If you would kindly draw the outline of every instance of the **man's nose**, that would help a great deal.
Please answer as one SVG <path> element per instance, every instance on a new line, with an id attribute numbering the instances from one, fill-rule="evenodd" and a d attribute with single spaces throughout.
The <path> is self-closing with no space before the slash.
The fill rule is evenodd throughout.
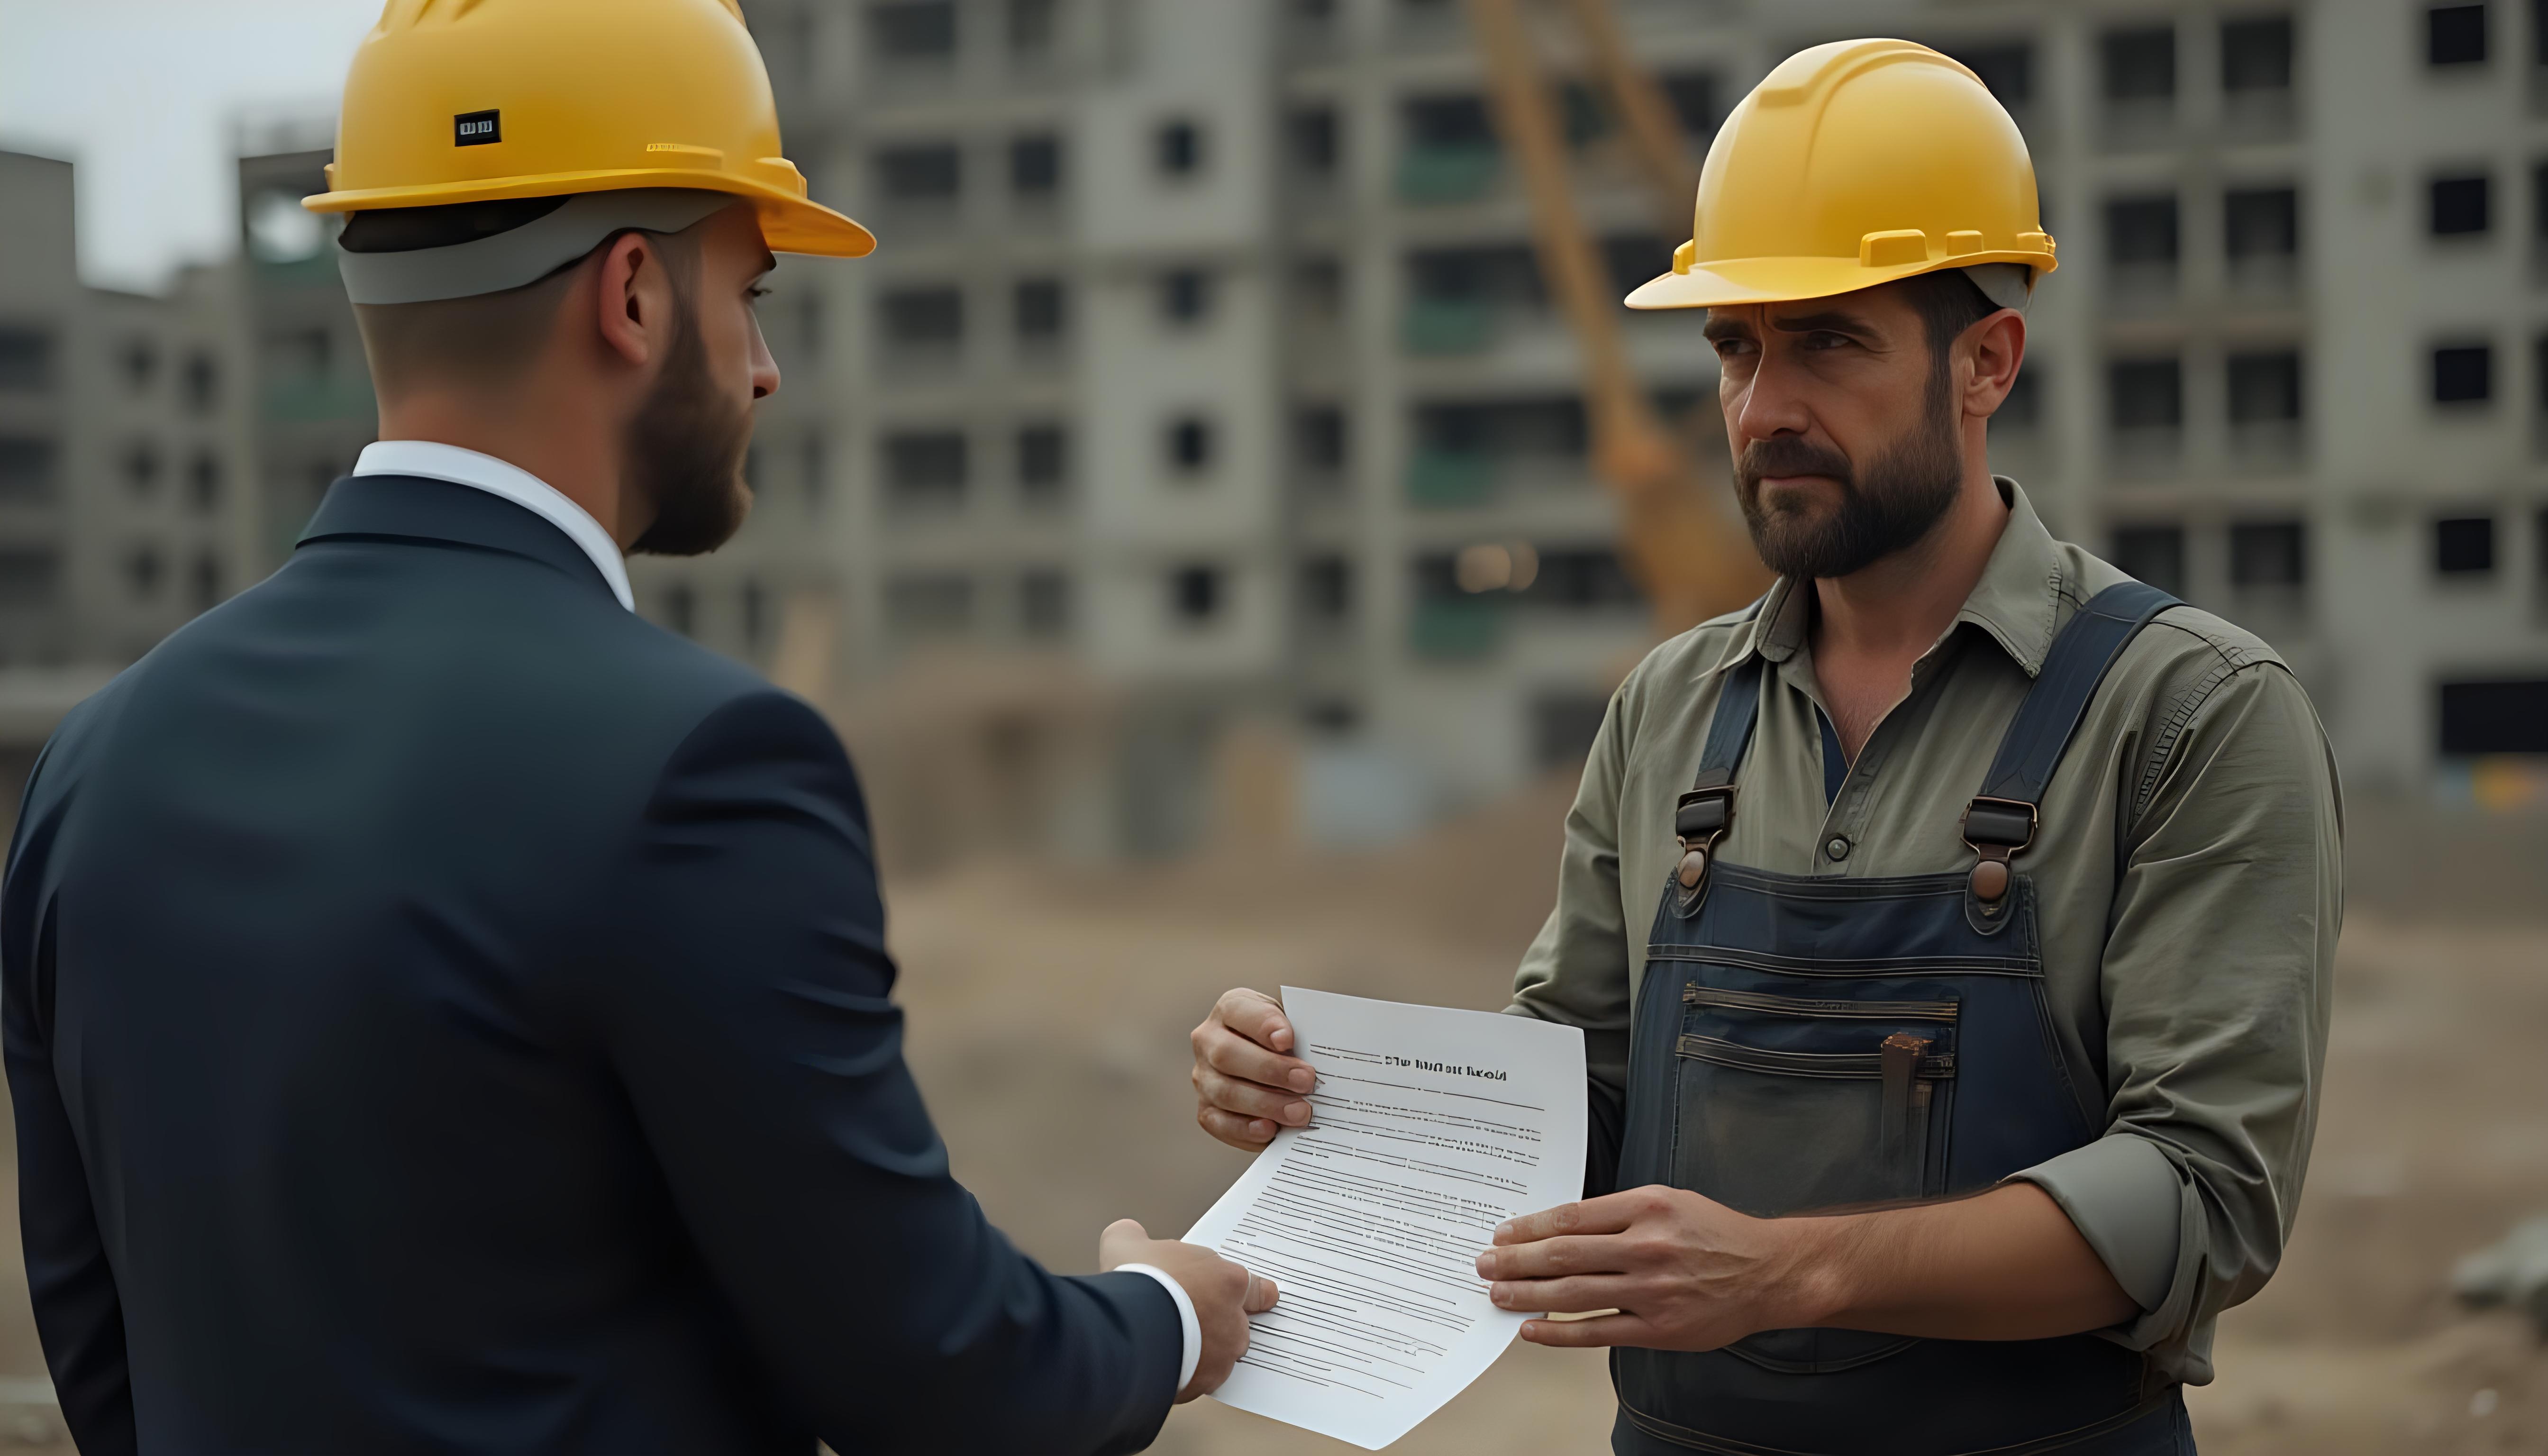
<path id="1" fill-rule="evenodd" d="M 1809 430 L 1813 419 L 1798 388 L 1799 372 L 1782 364 L 1773 355 L 1764 357 L 1746 386 L 1735 423 L 1743 440 L 1765 439 L 1783 434 L 1803 434 Z"/>

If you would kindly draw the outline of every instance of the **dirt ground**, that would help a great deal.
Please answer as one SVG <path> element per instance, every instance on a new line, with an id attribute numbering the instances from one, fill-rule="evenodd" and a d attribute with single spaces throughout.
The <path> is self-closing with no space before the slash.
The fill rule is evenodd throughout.
<path id="1" fill-rule="evenodd" d="M 962 1176 L 1022 1246 L 1064 1271 L 1090 1268 L 1097 1230 L 1112 1218 L 1138 1217 L 1156 1233 L 1182 1230 L 1237 1172 L 1244 1157 L 1206 1140 L 1191 1123 L 1185 1034 L 1223 987 L 1302 985 L 1382 997 L 1491 1009 L 1547 905 L 1565 792 L 1555 784 L 1386 856 L 1321 862 L 1230 852 L 1181 866 L 1089 873 L 1039 864 L 986 864 L 889 886 L 892 942 L 902 961 L 912 1060 Z M 2548 1356 L 2515 1317 L 2459 1311 L 2444 1291 L 2449 1264 L 2548 1199 L 2548 830 L 2355 815 L 2355 891 L 2340 952 L 2334 1029 L 2315 1161 L 2286 1264 L 2266 1293 L 2223 1321 L 2218 1383 L 2191 1396 L 2206 1456 L 2294 1456 L 2548 1451 Z M 1394 1450 L 1473 1456 L 1605 1450 L 1610 1402 L 1599 1356 L 1516 1346 L 1488 1376 Z M 10 1376 L 41 1376 L 14 1236 L 0 1237 L 0 1447 L 60 1452 L 38 1409 L 9 1402 Z M 1156 1449 L 1179 1456 L 1271 1456 L 1350 1448 L 1205 1401 L 1175 1412 Z"/>

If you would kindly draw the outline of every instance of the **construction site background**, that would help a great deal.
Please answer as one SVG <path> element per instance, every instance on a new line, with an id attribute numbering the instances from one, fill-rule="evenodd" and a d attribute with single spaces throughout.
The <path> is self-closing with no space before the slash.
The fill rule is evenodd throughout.
<path id="1" fill-rule="evenodd" d="M 1492 1009 L 1553 897 L 1562 814 L 1605 695 L 1660 629 L 1613 437 L 1622 410 L 1688 424 L 1669 445 L 1717 492 L 1711 362 L 1676 317 L 1586 322 L 1565 295 L 1660 271 L 1688 216 L 1657 217 L 1647 162 L 1562 3 L 1497 4 L 1549 67 L 1545 146 L 1508 145 L 1493 67 L 1452 0 L 744 0 L 814 191 L 879 228 L 874 260 L 782 268 L 764 317 L 788 384 L 760 421 L 754 523 L 712 558 L 636 563 L 639 610 L 818 701 L 851 744 L 872 802 L 915 1067 L 961 1175 L 1004 1228 L 1056 1269 L 1085 1270 L 1107 1220 L 1181 1230 L 1242 1162 L 1192 1126 L 1185 1033 L 1228 985 L 1286 985 Z M 2112 0 L 2090 9 L 1958 0 L 1615 0 L 1622 37 L 1663 100 L 1651 113 L 1693 168 L 1726 106 L 1794 47 L 1848 34 L 1912 35 L 1971 63 L 2027 133 L 2063 261 L 2033 310 L 2027 389 L 1992 426 L 1991 452 L 2061 533 L 2273 641 L 2313 690 L 2346 771 L 2348 910 L 2318 1146 L 2288 1261 L 2262 1297 L 2223 1321 L 2216 1384 L 2192 1395 L 2203 1449 L 2231 1456 L 2548 1450 L 2548 1356 L 2520 1312 L 2463 1308 L 2451 1271 L 2548 1201 L 2548 8 L 2411 0 Z M 14 791 L 59 714 L 185 620 L 266 574 L 376 425 L 359 343 L 318 224 L 296 206 L 328 154 L 326 120 L 292 111 L 235 124 L 235 254 L 190 261 L 154 293 L 84 286 L 64 148 L 0 134 L 0 797 Z M 1599 1357 L 1521 1347 L 1398 1450 L 1471 1455 L 1602 1449 L 1611 1407 Z M 0 1221 L 0 1445 L 66 1451 L 28 1313 L 10 1197 Z M 1190 1456 L 1320 1451 L 1326 1441 L 1205 1403 L 1172 1415 L 1158 1450 Z M 1538 167 L 1578 210 L 1571 260 L 1551 251 Z"/>

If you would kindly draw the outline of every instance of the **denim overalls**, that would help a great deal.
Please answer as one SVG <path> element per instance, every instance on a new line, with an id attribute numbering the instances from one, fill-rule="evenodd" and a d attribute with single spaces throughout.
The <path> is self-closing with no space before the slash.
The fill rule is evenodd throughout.
<path id="1" fill-rule="evenodd" d="M 1712 862 L 1736 807 L 1735 774 L 1754 731 L 1764 668 L 1757 656 L 1728 673 L 1693 788 L 1680 799 L 1675 824 L 1685 854 L 1663 892 L 1635 1009 L 1619 1187 L 1671 1184 L 1758 1217 L 1917 1200 L 1976 1191 L 2097 1138 L 2049 1023 L 2031 879 L 2010 865 L 2038 834 L 2036 806 L 2105 671 L 2137 631 L 2174 598 L 2135 582 L 2101 592 L 2064 627 L 2015 717 L 1961 827 L 1975 864 L 1946 873 L 1856 880 L 1793 876 Z M 1615 1349 L 1612 1369 L 1622 1408 L 1612 1438 L 1622 1456 L 1701 1451 L 1759 1456 L 1967 1456 L 1971 1453 L 2123 1456 L 2193 1451 L 2177 1391 L 2136 1353 L 2092 1334 L 2006 1343 L 1938 1340 L 1835 1329 L 1789 1329 L 1760 1333 L 1713 1353 Z"/>

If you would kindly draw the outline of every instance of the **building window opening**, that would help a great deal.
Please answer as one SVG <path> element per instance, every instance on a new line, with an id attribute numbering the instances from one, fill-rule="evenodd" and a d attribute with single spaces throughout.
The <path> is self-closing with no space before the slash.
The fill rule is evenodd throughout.
<path id="1" fill-rule="evenodd" d="M 2113 425 L 2120 430 L 2173 430 L 2182 424 L 2181 365 L 2177 359 L 2121 360 L 2110 366 L 2109 391 Z"/>
<path id="2" fill-rule="evenodd" d="M 2495 519 L 2492 515 L 2437 518 L 2433 523 L 2434 569 L 2438 575 L 2459 577 L 2488 576 L 2495 571 Z"/>
<path id="3" fill-rule="evenodd" d="M 2224 199 L 2225 250 L 2234 266 L 2256 260 L 2283 260 L 2296 255 L 2298 248 L 2298 219 L 2296 191 L 2288 187 L 2229 190 Z"/>
<path id="4" fill-rule="evenodd" d="M 2488 5 L 2482 4 L 2431 5 L 2426 13 L 2426 46 L 2428 65 L 2437 67 L 2484 64 L 2488 57 Z"/>
<path id="5" fill-rule="evenodd" d="M 2101 39 L 2100 55 L 2104 98 L 2111 102 L 2143 103 L 2171 100 L 2175 94 L 2175 39 L 2172 27 L 2159 26 L 2107 32 Z"/>
<path id="6" fill-rule="evenodd" d="M 1033 59 L 1049 55 L 1054 48 L 1057 37 L 1058 0 L 1009 0 L 1006 17 L 1007 43 L 1010 53 L 1020 58 Z"/>
<path id="7" fill-rule="evenodd" d="M 1034 509 L 1048 509 L 1060 504 L 1066 496 L 1068 483 L 1068 438 L 1064 426 L 1052 423 L 1026 425 L 1016 433 L 1017 476 L 1024 503 Z"/>
<path id="8" fill-rule="evenodd" d="M 193 565 L 193 592 L 195 607 L 198 611 L 209 610 L 223 599 L 223 568 L 219 557 L 210 552 L 204 552 L 197 557 Z"/>
<path id="9" fill-rule="evenodd" d="M 46 438 L 0 436 L 0 503 L 19 504 L 48 504 L 55 499 L 56 485 L 55 475 L 57 452 L 53 442 Z"/>
<path id="10" fill-rule="evenodd" d="M 897 511 L 953 511 L 962 508 L 968 482 L 967 439 L 959 430 L 902 431 L 885 436 L 883 444 L 887 507 Z"/>
<path id="11" fill-rule="evenodd" d="M 2302 521 L 2259 521 L 2235 523 L 2230 528 L 2230 584 L 2237 589 L 2299 589 L 2307 584 L 2306 537 Z"/>
<path id="12" fill-rule="evenodd" d="M 146 392 L 154 380 L 159 360 L 158 349 L 148 339 L 136 338 L 128 342 L 120 354 L 119 360 L 130 392 L 138 395 Z"/>
<path id="13" fill-rule="evenodd" d="M 2438 177 L 2429 183 L 2428 228 L 2433 236 L 2468 236 L 2485 234 L 2491 227 L 2490 178 L 2483 174 Z"/>
<path id="14" fill-rule="evenodd" d="M 2221 29 L 2223 90 L 2232 94 L 2287 90 L 2292 84 L 2294 41 L 2293 24 L 2289 15 L 2223 22 Z"/>
<path id="15" fill-rule="evenodd" d="M 1180 624 L 1199 627 L 1216 619 L 1224 607 L 1225 574 L 1221 569 L 1207 566 L 1188 566 L 1175 570 L 1170 577 L 1171 614 Z"/>
<path id="16" fill-rule="evenodd" d="M 954 287 L 926 287 L 896 290 L 883 295 L 880 304 L 887 342 L 900 347 L 951 351 L 960 345 L 963 331 L 963 302 L 961 292 Z"/>
<path id="17" fill-rule="evenodd" d="M 1303 564 L 1300 576 L 1302 605 L 1307 615 L 1315 621 L 1324 624 L 1340 623 L 1351 615 L 1353 607 L 1353 572 L 1351 559 L 1339 554 L 1328 554 L 1311 558 Z"/>
<path id="18" fill-rule="evenodd" d="M 972 631 L 975 608 L 975 586 L 970 576 L 954 572 L 922 572 L 895 577 L 886 584 L 886 620 L 895 637 L 905 641 L 964 635 Z"/>
<path id="19" fill-rule="evenodd" d="M 1027 571 L 1021 578 L 1019 588 L 1020 628 L 1023 635 L 1033 639 L 1047 640 L 1064 636 L 1070 627 L 1072 596 L 1070 579 L 1058 569 L 1041 568 Z"/>
<path id="20" fill-rule="evenodd" d="M 876 154 L 877 174 L 883 199 L 892 204 L 952 205 L 959 198 L 961 187 L 961 152 L 953 141 L 886 147 Z"/>
<path id="21" fill-rule="evenodd" d="M 2288 350 L 2233 354 L 2229 357 L 2230 416 L 2232 424 L 2267 424 L 2296 421 L 2302 417 L 2301 367 L 2298 352 Z"/>
<path id="22" fill-rule="evenodd" d="M 1290 118 L 1289 132 L 1293 161 L 1304 174 L 1319 178 L 1330 177 L 1338 170 L 1341 154 L 1341 140 L 1338 115 L 1333 107 L 1303 108 Z"/>
<path id="23" fill-rule="evenodd" d="M 2548 677 L 2523 680 L 2486 680 L 2438 683 L 2439 752 L 2446 757 L 2548 754 Z"/>
<path id="24" fill-rule="evenodd" d="M 2492 348 L 2486 344 L 2439 346 L 2432 351 L 2431 394 L 2436 405 L 2459 406 L 2484 404 L 2492 399 Z"/>
<path id="25" fill-rule="evenodd" d="M 870 7 L 868 19 L 871 42 L 877 54 L 884 59 L 908 62 L 951 62 L 957 47 L 956 8 L 953 0 L 885 0 Z"/>
<path id="26" fill-rule="evenodd" d="M 219 373 L 215 360 L 207 353 L 199 351 L 189 356 L 184 371 L 183 392 L 188 408 L 197 414 L 208 413 L 218 401 Z"/>
<path id="27" fill-rule="evenodd" d="M 1061 340 L 1067 329 L 1067 307 L 1064 287 L 1058 279 L 1037 278 L 1018 281 L 1013 296 L 1014 323 L 1018 340 L 1029 345 L 1048 345 Z"/>
<path id="28" fill-rule="evenodd" d="M 2013 112 L 2022 110 L 2032 98 L 2033 46 L 2021 41 L 1954 46 L 1948 53 L 1975 73 L 2003 107 Z"/>
<path id="29" fill-rule="evenodd" d="M 19 326 L 0 326 L 0 391 L 41 392 L 52 388 L 54 367 L 52 337 L 42 330 Z"/>
<path id="30" fill-rule="evenodd" d="M 1180 268 L 1168 271 L 1160 280 L 1159 298 L 1161 313 L 1169 321 L 1182 325 L 1198 324 L 1210 315 L 1213 303 L 1213 276 L 1203 269 Z"/>
<path id="31" fill-rule="evenodd" d="M 1200 174 L 1204 165 L 1204 139 L 1200 126 L 1191 120 L 1179 119 L 1163 123 L 1156 131 L 1154 143 L 1157 170 L 1163 175 L 1175 179 L 1188 179 Z"/>
<path id="32" fill-rule="evenodd" d="M 1188 415 L 1172 421 L 1167 432 L 1167 455 L 1171 467 L 1182 476 L 1202 475 L 1212 467 L 1215 450 L 1214 428 L 1211 421 L 1199 415 Z"/>
<path id="33" fill-rule="evenodd" d="M 220 459 L 209 452 L 200 452 L 191 461 L 188 478 L 190 502 L 197 511 L 209 513 L 219 506 L 223 493 L 224 475 Z"/>
<path id="34" fill-rule="evenodd" d="M 2114 533 L 2115 565 L 2136 579 L 2181 598 L 2185 595 L 2185 532 L 2180 525 L 2135 525 L 2119 527 Z"/>
<path id="35" fill-rule="evenodd" d="M 123 463 L 129 492 L 136 499 L 146 500 L 154 494 L 158 483 L 161 460 L 158 450 L 148 442 L 136 442 L 126 450 Z"/>
<path id="36" fill-rule="evenodd" d="M 1333 406 L 1314 406 L 1303 409 L 1296 418 L 1296 437 L 1300 467 L 1308 473 L 1332 476 L 1345 468 L 1348 450 L 1347 416 L 1341 408 Z"/>
<path id="37" fill-rule="evenodd" d="M 1062 170 L 1062 148 L 1058 137 L 1048 134 L 1034 134 L 1013 138 L 1009 151 L 1011 189 L 1021 197 L 1040 200 L 1049 198 L 1060 186 Z"/>
<path id="38" fill-rule="evenodd" d="M 164 571 L 163 559 L 155 548 L 144 546 L 132 553 L 126 563 L 127 576 L 131 593 L 136 600 L 145 601 L 155 599 Z"/>

